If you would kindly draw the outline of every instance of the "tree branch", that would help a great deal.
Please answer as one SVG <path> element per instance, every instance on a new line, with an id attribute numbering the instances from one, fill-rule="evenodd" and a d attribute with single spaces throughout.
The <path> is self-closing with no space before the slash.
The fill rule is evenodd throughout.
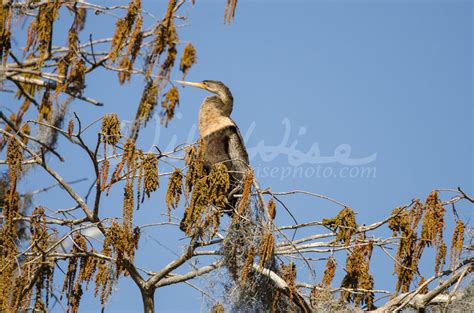
<path id="1" fill-rule="evenodd" d="M 303 312 L 313 312 L 310 306 L 304 298 L 295 290 L 291 290 L 287 283 L 278 275 L 274 272 L 267 268 L 263 268 L 256 264 L 253 264 L 253 269 L 257 272 L 261 274 L 266 276 L 272 280 L 276 287 L 289 297 L 290 293 L 294 294 L 293 295 L 293 300 L 294 304 L 298 306 Z"/>
<path id="2" fill-rule="evenodd" d="M 390 312 L 394 311 L 397 312 L 403 309 L 404 307 L 409 306 L 419 309 L 424 309 L 428 304 L 432 304 L 436 297 L 438 297 L 438 302 L 442 297 L 441 293 L 458 281 L 461 276 L 473 271 L 474 267 L 474 258 L 466 259 L 455 271 L 445 271 L 434 276 L 428 280 L 429 282 L 444 276 L 452 274 L 447 280 L 427 293 L 422 295 L 418 294 L 423 286 L 421 286 L 411 292 L 402 294 L 391 300 L 381 307 L 373 312 Z M 445 295 L 447 301 L 450 295 Z"/>
<path id="3" fill-rule="evenodd" d="M 163 279 L 154 285 L 157 288 L 186 281 L 205 274 L 209 273 L 218 268 L 222 266 L 223 261 L 219 260 L 207 266 L 202 267 L 195 270 L 182 275 L 174 275 L 168 278 Z"/>

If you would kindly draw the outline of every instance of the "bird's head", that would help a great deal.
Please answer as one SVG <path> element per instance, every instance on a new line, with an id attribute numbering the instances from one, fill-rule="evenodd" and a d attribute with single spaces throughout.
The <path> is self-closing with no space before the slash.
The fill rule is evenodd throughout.
<path id="1" fill-rule="evenodd" d="M 185 85 L 199 88 L 204 89 L 212 93 L 219 95 L 225 93 L 229 93 L 230 95 L 230 91 L 229 89 L 226 85 L 219 81 L 211 80 L 205 80 L 201 82 L 196 82 L 180 81 L 178 80 L 175 82 Z"/>
<path id="2" fill-rule="evenodd" d="M 177 80 L 176 82 L 183 85 L 195 87 L 203 89 L 215 94 L 219 97 L 220 101 L 216 102 L 210 102 L 220 110 L 227 116 L 231 114 L 233 105 L 233 97 L 229 89 L 226 85 L 219 81 L 211 80 L 204 80 L 201 82 L 195 82 L 181 81 Z"/>

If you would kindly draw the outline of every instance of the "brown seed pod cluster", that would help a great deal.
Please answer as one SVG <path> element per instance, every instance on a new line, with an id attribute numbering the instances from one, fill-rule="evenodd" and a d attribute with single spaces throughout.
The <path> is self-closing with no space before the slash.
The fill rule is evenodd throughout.
<path id="1" fill-rule="evenodd" d="M 126 270 L 124 264 L 126 257 L 129 262 L 133 262 L 136 250 L 138 247 L 140 236 L 140 230 L 137 226 L 134 230 L 130 229 L 128 224 L 119 225 L 115 220 L 108 229 L 105 236 L 102 252 L 101 254 L 110 257 L 114 256 L 116 261 L 114 265 L 104 260 L 99 260 L 96 264 L 97 268 L 97 272 L 95 280 L 95 296 L 100 295 L 101 303 L 105 304 L 112 291 L 113 287 L 122 273 L 126 276 L 129 274 Z"/>
<path id="2" fill-rule="evenodd" d="M 24 135 L 25 135 L 29 136 L 31 133 L 31 129 L 29 123 L 25 122 L 22 126 L 20 130 L 22 134 L 21 138 L 22 136 L 22 141 L 24 145 L 27 145 L 28 143 L 28 138 L 25 136 L 23 136 Z"/>
<path id="3" fill-rule="evenodd" d="M 117 276 L 113 264 L 112 264 L 105 260 L 102 259 L 97 261 L 97 273 L 95 279 L 94 297 L 100 296 L 101 304 L 104 305 L 107 301 L 112 292 L 113 288 L 117 281 Z M 111 256 L 111 249 L 109 246 L 103 248 L 102 254 L 107 256 Z"/>
<path id="4" fill-rule="evenodd" d="M 419 293 L 422 294 L 427 294 L 429 290 L 428 289 L 428 285 L 426 285 L 422 288 L 421 288 Z M 420 287 L 426 282 L 426 280 L 422 275 L 420 279 L 417 287 L 419 288 Z"/>
<path id="5" fill-rule="evenodd" d="M 260 243 L 259 258 L 260 258 L 259 262 L 259 266 L 262 268 L 270 261 L 272 260 L 275 241 L 273 234 L 270 231 L 263 236 L 261 241 Z"/>
<path id="6" fill-rule="evenodd" d="M 36 45 L 37 41 L 37 21 L 35 20 L 33 20 L 28 27 L 26 41 L 24 49 L 24 53 L 27 53 L 31 48 L 32 47 Z"/>
<path id="7" fill-rule="evenodd" d="M 79 32 L 84 28 L 87 10 L 83 8 L 76 8 L 73 10 L 74 16 L 72 24 L 68 32 L 68 48 L 67 53 L 60 58 L 57 63 L 57 71 L 61 80 L 56 86 L 54 97 L 55 99 L 61 92 L 65 92 L 70 87 L 72 92 L 80 93 L 85 87 L 86 63 L 79 57 L 80 53 L 79 40 Z"/>
<path id="8" fill-rule="evenodd" d="M 129 138 L 127 140 L 124 145 L 124 149 L 121 160 L 116 166 L 112 175 L 111 180 L 109 184 L 109 188 L 115 182 L 119 181 L 120 177 L 121 174 L 126 164 L 127 166 L 127 173 L 134 168 L 133 167 L 133 166 L 135 158 L 135 144 L 134 140 Z"/>
<path id="9" fill-rule="evenodd" d="M 167 126 L 169 121 L 171 121 L 174 116 L 174 112 L 176 107 L 179 103 L 179 93 L 177 88 L 176 87 L 172 87 L 164 96 L 164 100 L 163 100 L 161 105 L 163 109 L 162 113 L 161 114 L 162 118 L 161 122 Z"/>
<path id="10" fill-rule="evenodd" d="M 21 204 L 19 194 L 12 189 L 8 189 L 4 191 L 3 208 L 2 214 L 3 212 L 4 219 L 2 227 L 0 227 L 0 242 L 1 246 L 0 261 L 0 268 L 2 269 L 0 272 L 0 311 L 11 312 L 15 311 L 19 307 L 14 304 L 24 300 L 17 298 L 12 302 L 11 285 L 14 280 L 14 276 L 16 265 L 15 259 L 17 258 L 18 248 L 15 241 L 18 239 L 18 224 L 14 219 L 19 216 L 19 212 Z"/>
<path id="11" fill-rule="evenodd" d="M 13 220 L 20 215 L 20 211 L 21 203 L 20 199 L 20 195 L 15 190 L 12 185 L 10 188 L 5 191 L 3 202 L 3 213 L 5 221 L 5 224 L 2 228 L 3 231 L 2 234 L 8 237 L 13 243 L 16 239 L 17 231 L 17 223 Z"/>
<path id="12" fill-rule="evenodd" d="M 441 201 L 438 197 L 437 191 L 432 191 L 426 200 L 424 205 L 424 209 L 425 213 L 423 218 L 422 225 L 421 238 L 427 242 L 427 247 L 433 244 L 436 245 L 443 241 L 443 229 L 445 228 L 445 224 L 444 219 L 445 209 Z"/>
<path id="13" fill-rule="evenodd" d="M 143 32 L 141 31 L 143 22 L 143 18 L 142 15 L 139 15 L 135 23 L 132 33 L 128 42 L 127 52 L 123 55 L 119 63 L 119 64 L 122 69 L 118 74 L 120 84 L 123 84 L 126 80 L 130 81 L 134 63 L 135 63 L 143 41 Z"/>
<path id="14" fill-rule="evenodd" d="M 57 0 L 53 1 L 39 7 L 39 9 L 36 20 L 36 26 L 38 47 L 40 52 L 40 59 L 45 59 L 48 55 L 51 48 L 52 40 L 53 23 L 57 17 L 59 9 L 61 5 L 61 1 Z"/>
<path id="15" fill-rule="evenodd" d="M 341 288 L 361 289 L 372 290 L 374 285 L 373 278 L 369 271 L 369 266 L 373 248 L 372 242 L 369 241 L 368 243 L 362 242 L 358 245 L 355 246 L 348 256 L 346 262 L 346 274 L 341 283 Z M 374 299 L 374 294 L 370 292 L 357 293 L 355 294 L 345 291 L 341 291 L 341 298 L 345 301 L 354 302 L 357 307 L 365 303 L 368 310 L 372 310 L 374 307 L 373 303 Z"/>
<path id="16" fill-rule="evenodd" d="M 256 251 L 255 246 L 251 246 L 249 250 L 243 267 L 242 272 L 240 275 L 240 284 L 243 288 L 246 285 L 247 279 L 249 273 L 252 269 L 254 261 L 256 255 Z"/>
<path id="17" fill-rule="evenodd" d="M 8 144 L 7 151 L 6 160 L 9 167 L 8 171 L 10 180 L 12 183 L 12 185 L 15 185 L 16 180 L 22 168 L 23 155 L 21 146 L 19 142 L 15 137 L 11 137 Z"/>
<path id="18" fill-rule="evenodd" d="M 207 186 L 205 177 L 200 179 L 194 184 L 191 199 L 189 206 L 185 208 L 184 216 L 182 220 L 180 225 L 180 229 L 188 235 L 192 234 L 193 230 L 198 229 L 201 225 L 201 218 L 206 209 L 209 202 L 208 197 Z"/>
<path id="19" fill-rule="evenodd" d="M 159 186 L 158 173 L 158 159 L 156 155 L 152 153 L 148 153 L 143 156 L 142 164 L 144 179 L 143 190 L 147 197 L 150 197 L 151 192 L 156 191 Z"/>
<path id="20" fill-rule="evenodd" d="M 67 56 L 71 58 L 69 59 L 73 59 L 74 57 L 72 54 L 74 53 L 78 53 L 79 47 L 78 48 L 79 42 L 78 30 L 75 26 L 74 28 L 74 22 L 73 25 L 69 30 L 68 35 L 68 48 L 70 49 L 70 53 L 72 53 Z"/>
<path id="21" fill-rule="evenodd" d="M 295 293 L 297 292 L 296 288 L 296 278 L 297 274 L 296 265 L 292 262 L 291 262 L 287 265 L 283 264 L 281 269 L 282 271 L 282 277 L 288 285 L 289 291 L 289 296 L 291 302 L 293 298 Z"/>
<path id="22" fill-rule="evenodd" d="M 439 268 L 445 263 L 446 251 L 446 246 L 443 237 L 443 231 L 445 227 L 445 223 L 444 219 L 445 209 L 440 199 L 439 199 L 437 191 L 432 191 L 425 201 L 424 208 L 424 214 L 422 222 L 422 228 L 420 238 L 421 241 L 428 246 L 434 245 L 436 249 L 435 272 L 438 272 Z"/>
<path id="23" fill-rule="evenodd" d="M 49 240 L 49 235 L 46 226 L 46 220 L 43 207 L 36 207 L 32 213 L 30 220 L 30 229 L 32 246 L 33 251 L 41 253 L 41 252 L 46 250 L 48 246 Z"/>
<path id="24" fill-rule="evenodd" d="M 176 168 L 170 176 L 165 200 L 167 206 L 168 214 L 169 216 L 172 209 L 176 209 L 178 206 L 182 192 L 183 180 L 183 174 L 180 168 Z"/>
<path id="25" fill-rule="evenodd" d="M 389 229 L 391 229 L 393 233 L 393 236 L 396 236 L 398 232 L 399 233 L 403 233 L 410 229 L 411 227 L 411 217 L 408 212 L 404 208 L 400 207 L 394 208 L 391 214 L 393 217 L 389 220 L 388 225 Z"/>
<path id="26" fill-rule="evenodd" d="M 125 185 L 124 189 L 123 208 L 123 223 L 129 227 L 130 228 L 132 227 L 133 217 L 134 202 L 133 183 L 130 182 Z"/>
<path id="27" fill-rule="evenodd" d="M 394 236 L 400 236 L 400 241 L 396 256 L 394 266 L 394 272 L 398 276 L 396 288 L 397 292 L 408 292 L 412 281 L 418 270 L 419 261 L 426 247 L 434 246 L 436 250 L 435 265 L 434 271 L 439 273 L 443 268 L 445 263 L 447 248 L 443 236 L 443 232 L 445 225 L 444 217 L 445 209 L 441 201 L 438 197 L 438 192 L 434 189 L 423 204 L 417 199 L 410 209 L 402 208 L 395 208 L 392 213 L 392 218 L 389 222 L 389 227 L 393 232 Z M 419 226 L 421 220 L 421 233 L 419 237 L 417 231 Z"/>
<path id="28" fill-rule="evenodd" d="M 148 81 L 147 85 L 143 91 L 139 106 L 135 117 L 134 136 L 138 134 L 140 127 L 148 121 L 158 101 L 158 92 L 163 91 L 167 84 L 162 82 L 168 81 L 177 57 L 177 45 L 179 41 L 178 35 L 174 21 L 174 13 L 178 4 L 176 0 L 169 0 L 165 16 L 161 22 L 154 28 L 149 51 L 145 57 L 145 76 Z M 127 53 L 120 62 L 120 67 L 124 70 L 119 73 L 120 82 L 130 79 L 130 74 L 137 55 L 140 51 L 143 40 L 143 33 L 138 30 L 142 19 L 138 18 L 133 32 L 130 39 Z M 176 88 L 172 87 L 165 95 L 162 104 L 164 109 L 162 113 L 162 122 L 167 125 L 174 115 L 174 110 L 179 101 L 179 95 Z M 192 64 L 195 63 L 196 56 L 195 48 L 188 44 L 184 49 L 180 67 L 183 72 L 187 73 Z M 161 56 L 166 52 L 166 57 L 161 63 L 154 77 L 159 77 L 159 79 L 152 79 L 154 70 L 160 63 Z M 126 55 L 130 55 L 129 59 Z"/>
<path id="29" fill-rule="evenodd" d="M 450 266 L 453 270 L 454 269 L 459 258 L 462 250 L 464 239 L 465 226 L 463 222 L 461 220 L 457 220 L 455 228 L 453 232 L 451 243 L 450 256 Z"/>
<path id="30" fill-rule="evenodd" d="M 5 64 L 8 54 L 11 47 L 11 31 L 10 31 L 12 19 L 12 11 L 10 7 L 1 5 L 0 10 L 0 42 L 2 43 L 0 46 L 0 61 Z"/>
<path id="31" fill-rule="evenodd" d="M 132 222 L 135 199 L 133 194 L 135 181 L 138 184 L 136 185 L 137 197 L 136 201 L 138 210 L 140 204 L 145 199 L 141 199 L 142 185 L 143 183 L 143 193 L 150 197 L 151 192 L 156 191 L 159 186 L 158 175 L 158 159 L 156 155 L 152 153 L 144 153 L 140 150 L 135 148 L 134 139 L 128 138 L 124 146 L 124 150 L 121 161 L 117 165 L 107 186 L 110 190 L 111 185 L 125 178 L 123 213 L 124 222 L 131 226 Z"/>
<path id="32" fill-rule="evenodd" d="M 45 120 L 43 121 L 51 122 L 52 120 L 52 100 L 50 94 L 50 89 L 46 88 L 43 95 L 40 105 L 40 114 L 39 119 L 40 121 Z"/>
<path id="33" fill-rule="evenodd" d="M 85 84 L 86 66 L 85 61 L 81 59 L 77 60 L 75 60 L 72 64 L 70 72 L 68 77 L 67 80 L 66 86 L 68 86 L 76 92 L 80 93 L 85 88 Z"/>
<path id="34" fill-rule="evenodd" d="M 110 245 L 117 258 L 117 272 L 119 273 L 124 270 L 122 262 L 124 256 L 128 258 L 132 263 L 134 259 L 135 252 L 138 247 L 140 236 L 140 229 L 137 227 L 133 229 L 128 229 L 128 225 L 121 225 L 114 221 L 107 231 L 106 238 L 104 241 L 104 245 Z"/>
<path id="35" fill-rule="evenodd" d="M 104 159 L 102 163 L 101 162 L 100 173 L 100 177 L 97 179 L 100 179 L 100 190 L 103 191 L 106 189 L 107 185 L 107 181 L 109 173 L 110 165 L 110 163 L 108 159 Z"/>
<path id="36" fill-rule="evenodd" d="M 196 63 L 196 50 L 192 44 L 188 43 L 185 47 L 183 51 L 183 54 L 180 63 L 180 70 L 182 71 L 183 75 L 182 79 L 184 80 L 188 72 L 192 65 Z"/>
<path id="37" fill-rule="evenodd" d="M 5 134 L 3 134 L 1 138 L 0 136 L 0 152 L 2 151 L 5 146 L 9 141 L 11 137 Z M 17 116 L 15 113 L 12 113 L 9 118 L 12 123 L 15 124 L 16 124 Z M 12 133 L 12 129 L 8 123 L 5 127 L 5 132 L 10 134 Z"/>
<path id="38" fill-rule="evenodd" d="M 116 146 L 119 141 L 121 137 L 120 126 L 120 121 L 117 115 L 118 114 L 113 113 L 111 114 L 105 114 L 102 120 L 102 129 L 101 131 L 103 138 L 104 143 L 109 144 L 113 146 Z"/>
<path id="39" fill-rule="evenodd" d="M 166 58 L 161 65 L 159 72 L 159 76 L 163 77 L 166 79 L 170 78 L 171 71 L 174 65 L 177 55 L 177 51 L 176 46 L 179 40 L 178 37 L 174 22 L 171 22 L 168 27 L 167 44 L 168 48 L 167 49 L 167 54 Z"/>
<path id="40" fill-rule="evenodd" d="M 174 63 L 173 55 L 176 56 L 176 52 L 175 48 L 177 37 L 173 19 L 173 14 L 177 1 L 178 0 L 170 0 L 168 4 L 167 10 L 165 16 L 161 24 L 155 29 L 154 33 L 154 37 L 152 43 L 151 51 L 147 57 L 147 62 L 146 66 L 148 67 L 146 75 L 149 77 L 155 65 L 164 51 L 168 46 L 168 55 L 167 59 L 162 66 L 162 68 L 165 67 L 166 62 L 168 67 L 170 63 Z M 163 73 L 163 70 L 159 71 Z"/>
<path id="41" fill-rule="evenodd" d="M 61 79 L 61 80 L 57 85 L 55 91 L 55 96 L 59 95 L 60 93 L 65 91 L 67 88 L 67 82 L 71 80 L 68 79 L 68 73 L 69 67 L 74 57 L 72 54 L 71 55 L 67 55 L 59 60 L 57 63 L 57 70 L 58 74 Z"/>
<path id="42" fill-rule="evenodd" d="M 80 301 L 83 294 L 82 284 L 85 282 L 88 285 L 92 278 L 92 277 L 96 270 L 97 266 L 97 261 L 94 256 L 88 255 L 84 255 L 87 253 L 88 249 L 86 238 L 80 233 L 76 233 L 73 239 L 74 243 L 71 253 L 73 256 L 69 258 L 68 267 L 63 286 L 63 291 L 66 295 L 68 306 L 68 311 L 78 313 Z"/>
<path id="43" fill-rule="evenodd" d="M 197 181 L 199 179 L 205 175 L 204 170 L 204 140 L 199 140 L 197 147 L 193 145 L 187 148 L 185 154 L 185 163 L 188 167 L 188 170 L 186 174 L 186 178 L 185 182 L 186 188 L 186 192 L 189 193 Z"/>
<path id="44" fill-rule="evenodd" d="M 397 251 L 394 272 L 398 277 L 396 288 L 398 291 L 407 292 L 414 275 L 414 272 L 417 270 L 419 258 L 424 248 L 418 241 L 416 229 L 420 220 L 423 205 L 418 201 L 416 201 L 412 208 L 408 211 L 404 208 L 395 208 L 392 212 L 392 216 L 394 216 L 389 222 L 388 226 L 393 232 L 393 236 L 399 236 L 401 237 L 399 246 Z"/>
<path id="45" fill-rule="evenodd" d="M 141 12 L 141 0 L 131 0 L 129 4 L 126 16 L 118 20 L 116 24 L 116 28 L 113 37 L 110 51 L 109 56 L 112 62 L 116 62 L 115 61 L 119 55 L 120 50 L 124 47 L 129 36 L 131 32 L 137 18 Z"/>
<path id="46" fill-rule="evenodd" d="M 202 239 L 210 240 L 214 236 L 218 229 L 220 222 L 220 218 L 221 210 L 225 205 L 227 201 L 227 196 L 230 185 L 230 181 L 227 169 L 223 164 L 215 164 L 212 168 L 209 174 L 198 179 L 192 186 L 192 191 L 190 203 L 185 209 L 185 213 L 181 223 L 180 228 L 189 236 L 197 231 L 202 230 Z"/>
<path id="47" fill-rule="evenodd" d="M 211 313 L 225 313 L 224 306 L 220 303 L 216 303 L 212 308 Z"/>
<path id="48" fill-rule="evenodd" d="M 276 216 L 276 205 L 273 199 L 270 199 L 267 205 L 268 214 L 271 219 L 274 220 Z"/>
<path id="49" fill-rule="evenodd" d="M 84 27 L 87 12 L 85 8 L 76 8 L 71 10 L 74 14 L 74 18 L 71 26 L 68 32 L 68 48 L 67 53 L 60 58 L 57 63 L 57 70 L 61 80 L 56 87 L 55 94 L 55 98 L 62 92 L 66 91 L 70 87 L 75 92 L 81 92 L 85 87 L 85 79 L 86 69 L 85 62 L 78 57 L 80 55 L 79 38 L 79 33 Z M 72 64 L 72 67 L 69 75 L 67 74 Z"/>
<path id="50" fill-rule="evenodd" d="M 68 122 L 68 126 L 67 131 L 69 137 L 72 137 L 74 129 L 74 120 L 72 119 Z"/>
<path id="51" fill-rule="evenodd" d="M 112 174 L 108 183 L 107 182 L 108 174 L 110 165 L 108 160 L 104 159 L 101 163 L 100 187 L 108 193 L 112 185 L 122 180 L 125 180 L 123 204 L 123 219 L 125 224 L 129 225 L 130 230 L 132 224 L 134 207 L 136 202 L 138 210 L 140 204 L 144 199 L 140 198 L 142 192 L 150 198 L 151 193 L 157 190 L 159 186 L 158 161 L 158 157 L 152 153 L 143 153 L 140 149 L 136 149 L 134 140 L 130 138 L 124 144 L 122 157 L 120 161 L 116 166 Z M 103 130 L 108 132 L 113 135 L 116 131 L 109 131 L 109 127 L 103 125 Z M 134 189 L 136 186 L 137 198 L 134 197 Z M 114 121 L 111 125 L 118 125 Z M 112 136 L 104 136 L 104 138 L 109 138 Z"/>
<path id="52" fill-rule="evenodd" d="M 348 246 L 351 240 L 351 236 L 356 232 L 358 227 L 355 218 L 355 212 L 350 208 L 346 207 L 340 211 L 336 217 L 328 219 L 323 219 L 322 221 L 323 225 L 327 226 L 335 232 L 336 232 L 336 241 L 341 242 Z"/>
<path id="53" fill-rule="evenodd" d="M 327 288 L 329 288 L 335 275 L 336 267 L 336 261 L 333 256 L 329 257 L 327 262 L 326 265 L 322 281 L 322 287 Z"/>
<path id="54" fill-rule="evenodd" d="M 142 183 L 144 179 L 144 170 L 143 161 L 145 157 L 145 156 L 142 150 L 138 149 L 136 151 L 135 163 L 134 165 L 133 172 L 139 171 L 138 172 L 137 183 L 136 187 L 137 193 L 137 209 L 139 209 L 140 205 L 144 199 L 145 198 L 141 198 L 142 190 Z M 128 184 L 132 185 L 131 187 L 133 191 L 133 185 L 135 176 L 135 172 L 132 176 L 127 179 Z"/>
<path id="55" fill-rule="evenodd" d="M 243 187 L 242 196 L 238 203 L 237 213 L 233 217 L 233 223 L 237 222 L 240 217 L 244 215 L 245 211 L 249 208 L 251 191 L 253 185 L 254 179 L 254 175 L 252 170 L 248 169 L 243 179 Z"/>
<path id="56" fill-rule="evenodd" d="M 138 108 L 135 119 L 135 123 L 146 124 L 149 120 L 158 101 L 158 82 L 149 80 L 145 86 L 142 95 Z"/>
<path id="57" fill-rule="evenodd" d="M 35 283 L 35 290 L 36 288 L 35 297 L 35 309 L 45 313 L 49 305 L 49 300 L 51 296 L 52 292 L 52 288 L 54 271 L 54 267 L 49 262 L 40 266 L 40 272 L 37 279 Z M 45 290 L 45 300 L 43 303 L 42 294 L 41 290 Z"/>
<path id="58" fill-rule="evenodd" d="M 212 168 L 207 178 L 208 191 L 209 195 L 209 203 L 215 206 L 220 207 L 224 207 L 227 201 L 227 194 L 229 190 L 230 186 L 230 180 L 227 168 L 224 164 L 215 164 Z"/>
<path id="59" fill-rule="evenodd" d="M 292 261 L 288 265 L 282 264 L 281 269 L 281 276 L 288 285 L 288 297 L 290 302 L 292 302 L 295 294 L 297 292 L 296 287 L 297 289 L 296 282 L 296 266 Z M 280 290 L 276 290 L 273 296 L 271 308 L 270 313 L 281 312 L 281 303 L 281 296 L 282 292 Z M 288 308 L 288 312 L 296 312 L 294 307 L 292 308 Z"/>
<path id="60" fill-rule="evenodd" d="M 233 20 L 234 19 L 237 2 L 237 0 L 227 0 L 224 15 L 224 23 L 230 24 L 231 20 Z"/>

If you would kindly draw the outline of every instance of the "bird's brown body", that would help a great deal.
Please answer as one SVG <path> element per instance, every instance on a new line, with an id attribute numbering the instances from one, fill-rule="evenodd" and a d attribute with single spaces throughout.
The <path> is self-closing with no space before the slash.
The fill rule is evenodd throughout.
<path id="1" fill-rule="evenodd" d="M 233 106 L 233 98 L 231 92 L 225 85 L 220 82 L 214 81 L 203 81 L 202 83 L 198 83 L 180 82 L 180 83 L 205 89 L 217 95 L 208 97 L 202 103 L 199 113 L 198 125 L 200 136 L 204 141 L 204 166 L 208 172 L 214 164 L 224 164 L 227 168 L 230 177 L 231 189 L 228 199 L 228 207 L 223 209 L 227 211 L 235 210 L 236 199 L 233 195 L 239 193 L 242 187 L 242 179 L 249 166 L 249 161 L 247 152 L 245 148 L 244 143 L 238 128 L 235 123 L 230 117 Z"/>
<path id="2" fill-rule="evenodd" d="M 240 185 L 244 174 L 248 167 L 248 157 L 245 149 L 238 128 L 234 125 L 226 126 L 203 137 L 204 141 L 204 165 L 208 170 L 215 164 L 222 163 L 227 167 L 231 180 L 231 184 L 234 188 Z"/>

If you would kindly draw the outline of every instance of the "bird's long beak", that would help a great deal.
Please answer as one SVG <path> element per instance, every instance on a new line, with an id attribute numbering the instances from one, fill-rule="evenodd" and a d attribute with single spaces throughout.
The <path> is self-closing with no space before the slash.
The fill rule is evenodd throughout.
<path id="1" fill-rule="evenodd" d="M 206 86 L 203 84 L 202 83 L 190 82 L 185 81 L 175 80 L 175 82 L 180 84 L 190 86 L 199 88 L 204 89 L 206 89 Z"/>

